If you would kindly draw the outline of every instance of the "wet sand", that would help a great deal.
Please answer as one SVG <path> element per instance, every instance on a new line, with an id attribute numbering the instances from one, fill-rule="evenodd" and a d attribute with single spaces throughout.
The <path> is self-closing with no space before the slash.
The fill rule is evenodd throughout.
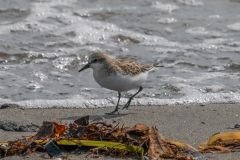
<path id="1" fill-rule="evenodd" d="M 110 116 L 103 113 L 113 111 L 114 107 L 90 109 L 66 109 L 62 108 L 42 109 L 26 109 L 15 107 L 11 107 L 3 109 L 0 109 L 0 121 L 5 120 L 9 120 L 17 122 L 19 125 L 34 124 L 41 125 L 43 121 L 54 121 L 67 124 L 85 115 L 90 115 L 90 121 L 100 117 L 104 117 L 108 123 L 118 124 L 118 123 L 131 127 L 137 123 L 143 123 L 149 126 L 156 126 L 163 136 L 167 138 L 177 140 L 181 142 L 187 143 L 197 148 L 200 143 L 208 140 L 209 137 L 215 133 L 235 131 L 238 129 L 228 129 L 234 127 L 235 124 L 240 124 L 240 104 L 207 104 L 204 106 L 197 104 L 192 105 L 164 106 L 132 106 L 127 110 L 120 110 L 120 115 L 114 115 Z M 37 160 L 46 159 L 50 159 L 46 152 L 39 152 L 26 155 L 20 155 L 7 157 L 6 160 L 14 160 L 33 159 Z M 234 153 L 218 154 L 205 154 L 206 157 L 211 160 L 238 160 L 240 156 L 239 151 Z M 11 140 L 15 140 L 19 138 L 23 135 L 30 135 L 30 132 L 11 132 L 0 130 L 0 141 Z M 63 153 L 70 159 L 85 159 L 86 154 L 73 154 Z M 104 156 L 99 159 L 116 159 L 116 158 Z"/>

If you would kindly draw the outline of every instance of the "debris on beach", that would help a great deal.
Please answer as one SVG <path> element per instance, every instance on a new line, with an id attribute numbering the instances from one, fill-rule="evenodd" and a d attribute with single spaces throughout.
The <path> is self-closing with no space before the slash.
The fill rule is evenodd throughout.
<path id="1" fill-rule="evenodd" d="M 39 130 L 39 126 L 33 124 L 29 125 L 19 125 L 15 122 L 11 121 L 4 120 L 6 121 L 0 121 L 0 129 L 5 130 L 3 131 L 8 131 L 23 132 L 37 132 Z"/>
<path id="2" fill-rule="evenodd" d="M 199 145 L 199 149 L 200 148 L 202 153 L 224 153 L 240 151 L 240 132 L 238 131 L 234 132 L 227 132 L 216 134 L 215 134 L 209 138 L 208 142 L 204 142 Z"/>
<path id="3" fill-rule="evenodd" d="M 215 150 L 224 148 L 224 152 L 229 152 L 234 148 L 235 149 L 240 146 L 240 133 L 238 132 L 233 134 L 234 138 L 234 142 L 226 138 L 232 135 L 229 134 L 221 135 L 216 135 L 210 138 L 209 142 L 202 145 L 202 150 L 198 150 L 188 144 L 179 142 L 174 140 L 166 139 L 158 130 L 155 126 L 150 127 L 140 123 L 137 124 L 132 127 L 128 127 L 116 125 L 108 124 L 106 122 L 100 121 L 89 123 L 89 115 L 76 120 L 68 125 L 62 124 L 55 122 L 50 122 L 44 121 L 38 132 L 36 134 L 24 137 L 15 141 L 10 141 L 0 142 L 0 156 L 3 157 L 16 154 L 36 152 L 39 151 L 46 151 L 50 157 L 62 157 L 61 149 L 68 150 L 76 150 L 85 147 L 91 152 L 86 157 L 95 158 L 99 157 L 102 155 L 113 155 L 124 158 L 133 157 L 143 160 L 144 159 L 149 159 L 151 160 L 156 159 L 160 160 L 166 158 L 170 158 L 178 160 L 194 160 L 199 158 L 206 159 L 202 153 L 206 153 Z M 222 135 L 225 138 L 220 139 Z M 219 140 L 222 140 L 220 144 Z"/>

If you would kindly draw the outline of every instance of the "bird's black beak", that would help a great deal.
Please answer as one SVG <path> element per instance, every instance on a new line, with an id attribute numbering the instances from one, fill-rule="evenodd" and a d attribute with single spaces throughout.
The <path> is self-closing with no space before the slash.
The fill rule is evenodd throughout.
<path id="1" fill-rule="evenodd" d="M 87 64 L 78 71 L 79 72 L 80 72 L 90 67 L 90 64 L 89 63 Z"/>

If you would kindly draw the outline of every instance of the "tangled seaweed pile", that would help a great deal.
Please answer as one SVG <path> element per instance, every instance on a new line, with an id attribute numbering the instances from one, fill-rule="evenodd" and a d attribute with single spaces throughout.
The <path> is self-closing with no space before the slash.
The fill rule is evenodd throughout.
<path id="1" fill-rule="evenodd" d="M 132 127 L 117 126 L 109 125 L 100 121 L 99 122 L 89 123 L 89 116 L 85 116 L 75 121 L 68 126 L 54 122 L 43 122 L 43 124 L 35 135 L 26 136 L 21 140 L 2 142 L 0 144 L 1 157 L 28 152 L 43 151 L 47 151 L 50 157 L 57 157 L 61 155 L 61 151 L 58 146 L 62 146 L 67 147 L 71 146 L 80 147 L 91 147 L 91 153 L 100 153 L 106 155 L 110 155 L 114 154 L 119 157 L 125 157 L 123 158 L 134 156 L 139 159 L 159 159 L 170 158 L 180 160 L 193 160 L 200 157 L 206 159 L 202 153 L 206 152 L 210 152 L 213 150 L 218 150 L 227 152 L 231 152 L 231 149 L 239 147 L 240 142 L 236 140 L 226 147 L 224 145 L 219 139 L 210 138 L 214 146 L 209 143 L 205 143 L 201 153 L 194 148 L 187 144 L 182 143 L 164 138 L 158 131 L 156 127 L 150 127 L 139 123 Z"/>

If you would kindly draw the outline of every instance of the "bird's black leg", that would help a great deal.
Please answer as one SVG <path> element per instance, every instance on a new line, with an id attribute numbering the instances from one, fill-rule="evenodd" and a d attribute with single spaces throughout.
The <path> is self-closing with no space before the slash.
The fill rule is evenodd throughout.
<path id="1" fill-rule="evenodd" d="M 128 108 L 130 104 L 132 99 L 140 92 L 141 92 L 143 88 L 144 87 L 140 86 L 138 91 L 132 96 L 130 97 L 128 101 L 122 109 L 126 109 L 125 108 L 127 109 Z"/>
<path id="2" fill-rule="evenodd" d="M 119 102 L 121 97 L 121 93 L 119 91 L 118 94 L 118 99 L 116 107 L 117 108 L 113 109 L 115 110 L 109 113 L 104 113 L 110 115 L 115 114 L 116 111 L 119 115 L 118 108 Z"/>

